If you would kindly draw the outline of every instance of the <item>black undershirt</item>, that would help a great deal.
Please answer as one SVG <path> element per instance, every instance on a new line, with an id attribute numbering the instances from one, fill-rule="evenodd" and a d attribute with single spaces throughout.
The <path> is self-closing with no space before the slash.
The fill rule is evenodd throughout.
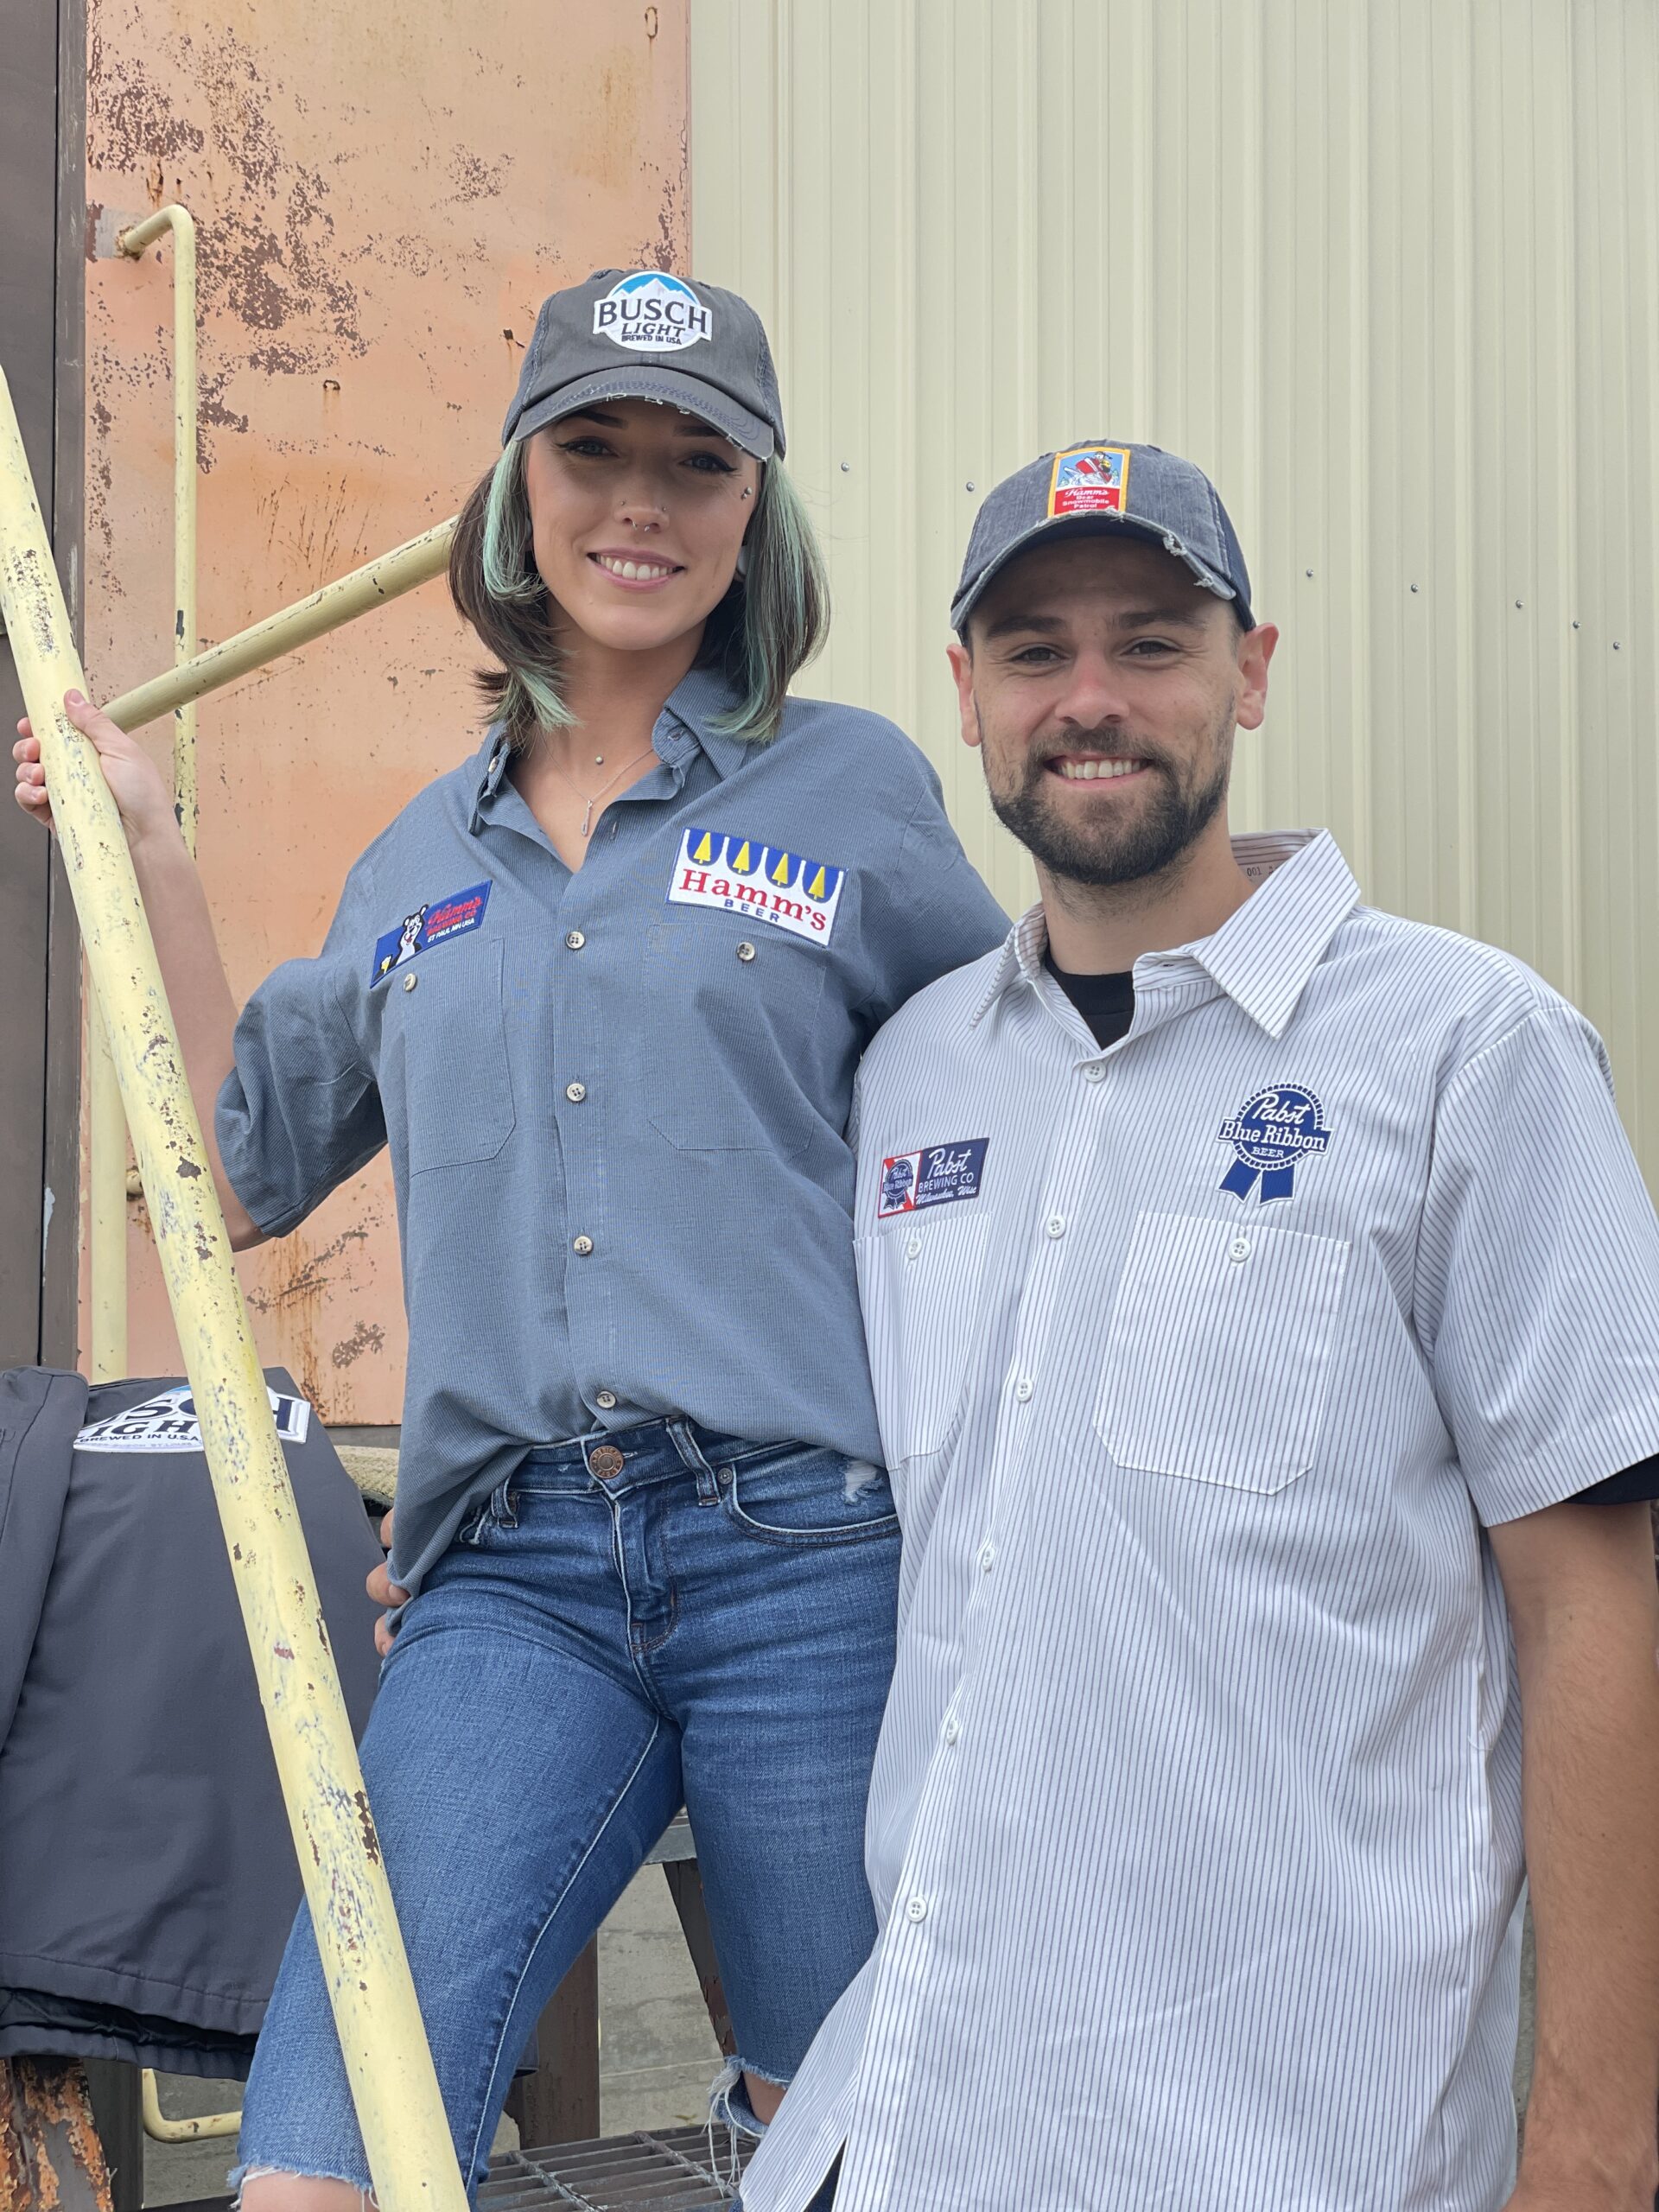
<path id="1" fill-rule="evenodd" d="M 1046 952 L 1044 966 L 1076 1008 L 1103 1050 L 1126 1036 L 1134 1019 L 1135 995 L 1132 972 L 1078 975 L 1061 971 Z M 1574 1502 L 1622 1503 L 1659 1499 L 1659 1459 L 1649 1458 L 1576 1494 Z"/>

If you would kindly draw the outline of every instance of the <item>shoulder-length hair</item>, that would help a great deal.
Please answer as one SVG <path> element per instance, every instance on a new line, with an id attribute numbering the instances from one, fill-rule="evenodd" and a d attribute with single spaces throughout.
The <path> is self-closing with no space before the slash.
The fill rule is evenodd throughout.
<path id="1" fill-rule="evenodd" d="M 539 727 L 568 727 L 575 720 L 562 694 L 560 652 L 552 626 L 550 594 L 535 564 L 523 442 L 514 442 L 474 487 L 460 515 L 449 558 L 448 582 L 455 607 L 499 665 L 475 672 L 492 721 L 503 721 L 510 744 L 526 746 Z M 696 665 L 721 671 L 736 691 L 739 704 L 717 726 L 739 738 L 762 743 L 777 734 L 790 682 L 823 645 L 829 622 L 828 583 L 816 537 L 804 505 L 778 460 L 762 465 L 754 513 L 745 539 L 745 569 L 708 618 Z"/>

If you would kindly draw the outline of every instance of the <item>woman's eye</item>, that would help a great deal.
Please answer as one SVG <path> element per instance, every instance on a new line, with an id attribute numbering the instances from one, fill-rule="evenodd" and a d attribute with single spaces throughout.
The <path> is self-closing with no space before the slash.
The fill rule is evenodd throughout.
<path id="1" fill-rule="evenodd" d="M 559 442 L 561 451 L 582 457 L 604 457 L 611 449 L 601 440 L 589 435 Z"/>
<path id="2" fill-rule="evenodd" d="M 687 465 L 696 473 L 721 475 L 729 475 L 736 473 L 734 466 L 715 453 L 703 451 L 688 456 Z"/>

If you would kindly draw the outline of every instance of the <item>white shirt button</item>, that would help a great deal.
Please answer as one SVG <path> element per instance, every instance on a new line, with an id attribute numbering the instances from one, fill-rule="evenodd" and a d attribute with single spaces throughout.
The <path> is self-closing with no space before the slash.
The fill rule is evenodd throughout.
<path id="1" fill-rule="evenodd" d="M 1033 1394 L 1033 1384 L 1029 1377 L 1020 1376 L 1015 1383 L 1014 1395 L 1019 1402 L 1025 1403 L 1030 1401 Z"/>
<path id="2" fill-rule="evenodd" d="M 607 1389 L 600 1389 L 595 1395 L 595 1403 L 600 1409 L 608 1411 L 613 1409 L 619 1402 L 615 1393 Z"/>
<path id="3" fill-rule="evenodd" d="M 1057 1214 L 1050 1216 L 1045 1224 L 1046 1233 L 1050 1239 L 1058 1239 L 1065 1234 L 1066 1224 L 1064 1216 Z"/>
<path id="4" fill-rule="evenodd" d="M 913 1923 L 919 1923 L 926 1918 L 929 1909 L 927 1899 L 919 1895 L 912 1895 L 908 1900 L 906 1907 L 906 1917 Z"/>
<path id="5" fill-rule="evenodd" d="M 1091 1083 L 1098 1083 L 1103 1079 L 1105 1073 L 1103 1065 L 1097 1063 L 1089 1063 L 1083 1067 L 1082 1073 L 1085 1080 Z"/>
<path id="6" fill-rule="evenodd" d="M 580 1235 L 573 1240 L 572 1249 L 577 1256 L 588 1256 L 593 1253 L 594 1247 L 593 1240 L 586 1235 Z"/>
<path id="7" fill-rule="evenodd" d="M 1235 1262 L 1243 1262 L 1250 1255 L 1251 1247 L 1249 1241 L 1242 1236 L 1234 1238 L 1229 1248 L 1229 1258 Z"/>
<path id="8" fill-rule="evenodd" d="M 753 961 L 756 956 L 754 945 L 747 941 L 741 941 L 736 948 L 736 956 L 740 961 L 747 963 Z"/>
<path id="9" fill-rule="evenodd" d="M 566 1086 L 565 1094 L 568 1100 L 575 1103 L 582 1103 L 587 1096 L 586 1085 L 579 1081 L 570 1083 Z"/>
<path id="10" fill-rule="evenodd" d="M 951 1714 L 944 1722 L 943 1731 L 943 1740 L 948 1745 L 953 1745 L 958 1741 L 961 1732 L 960 1724 L 955 1716 Z"/>
<path id="11" fill-rule="evenodd" d="M 906 1260 L 913 1260 L 920 1255 L 923 1247 L 922 1240 L 919 1235 L 912 1234 L 907 1239 L 905 1249 Z"/>
<path id="12" fill-rule="evenodd" d="M 995 1557 L 994 1546 L 988 1541 L 981 1549 L 978 1554 L 977 1562 L 982 1573 L 988 1573 L 993 1570 Z"/>
<path id="13" fill-rule="evenodd" d="M 571 930 L 566 933 L 564 942 L 567 948 L 575 951 L 584 948 L 586 941 L 584 933 L 578 930 Z"/>
<path id="14" fill-rule="evenodd" d="M 405 992 L 411 992 L 416 988 L 419 978 L 416 972 L 411 971 L 405 974 L 402 987 Z"/>

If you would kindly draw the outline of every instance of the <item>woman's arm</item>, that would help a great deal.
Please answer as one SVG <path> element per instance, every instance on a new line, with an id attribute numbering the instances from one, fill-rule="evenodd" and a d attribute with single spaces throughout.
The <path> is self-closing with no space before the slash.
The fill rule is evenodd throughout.
<path id="1" fill-rule="evenodd" d="M 76 692 L 69 692 L 64 701 L 70 721 L 92 743 L 120 812 L 216 1185 L 233 1249 L 245 1249 L 264 1239 L 224 1174 L 215 1133 L 215 1107 L 219 1090 L 234 1063 L 233 1038 L 237 1011 L 220 957 L 200 874 L 183 842 L 165 784 L 158 770 L 137 742 Z M 15 751 L 17 801 L 25 811 L 50 826 L 51 814 L 37 740 L 24 720 Z"/>

